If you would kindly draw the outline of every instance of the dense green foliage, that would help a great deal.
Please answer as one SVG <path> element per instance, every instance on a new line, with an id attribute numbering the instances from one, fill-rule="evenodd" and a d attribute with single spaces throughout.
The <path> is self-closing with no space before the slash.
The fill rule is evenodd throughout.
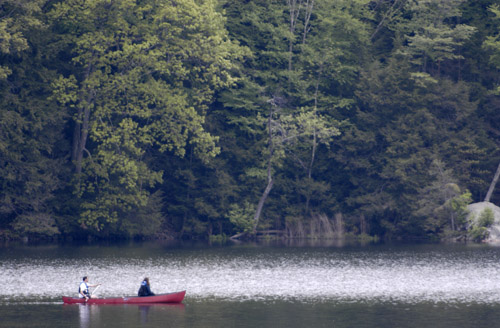
<path id="1" fill-rule="evenodd" d="M 0 7 L 0 237 L 42 237 L 61 236 L 205 238 L 270 230 L 293 236 L 312 236 L 322 229 L 330 235 L 343 232 L 389 238 L 459 237 L 467 226 L 465 205 L 473 201 L 482 201 L 500 160 L 500 7 L 492 0 L 96 0 L 4 0 Z M 498 187 L 490 201 L 500 203 Z"/>
<path id="2" fill-rule="evenodd" d="M 492 208 L 486 208 L 480 213 L 478 218 L 472 217 L 470 219 L 469 238 L 474 241 L 480 242 L 489 237 L 489 232 L 487 228 L 491 226 L 494 222 L 494 214 Z"/>

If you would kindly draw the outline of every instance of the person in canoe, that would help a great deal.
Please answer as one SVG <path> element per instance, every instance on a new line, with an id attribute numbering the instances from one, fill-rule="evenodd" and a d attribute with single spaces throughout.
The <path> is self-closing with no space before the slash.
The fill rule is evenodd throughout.
<path id="1" fill-rule="evenodd" d="M 138 296 L 154 296 L 155 294 L 151 291 L 150 286 L 149 279 L 147 276 L 142 282 L 140 287 L 138 291 Z"/>
<path id="2" fill-rule="evenodd" d="M 79 289 L 79 297 L 81 298 L 85 298 L 85 302 L 86 301 L 92 297 L 92 296 L 89 290 L 90 287 L 96 287 L 100 285 L 101 284 L 93 284 L 93 285 L 88 283 L 88 277 L 84 275 L 83 280 L 80 284 Z"/>

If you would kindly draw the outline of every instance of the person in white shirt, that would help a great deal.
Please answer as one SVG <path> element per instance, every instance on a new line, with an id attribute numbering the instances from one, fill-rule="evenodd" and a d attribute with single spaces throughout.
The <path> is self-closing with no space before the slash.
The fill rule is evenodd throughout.
<path id="1" fill-rule="evenodd" d="M 81 298 L 85 298 L 85 301 L 89 301 L 87 300 L 91 298 L 90 290 L 89 292 L 89 287 L 96 287 L 100 285 L 101 284 L 96 284 L 92 285 L 88 283 L 88 277 L 84 275 L 83 280 L 80 284 L 79 289 L 79 297 Z"/>

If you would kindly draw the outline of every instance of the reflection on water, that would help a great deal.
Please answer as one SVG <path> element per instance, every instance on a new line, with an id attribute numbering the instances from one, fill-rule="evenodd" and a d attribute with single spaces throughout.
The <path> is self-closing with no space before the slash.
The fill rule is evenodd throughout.
<path id="1" fill-rule="evenodd" d="M 285 300 L 305 302 L 398 301 L 409 303 L 423 302 L 470 303 L 500 303 L 500 283 L 497 278 L 500 273 L 500 248 L 482 247 L 431 245 L 385 245 L 362 247 L 266 247 L 244 244 L 231 247 L 174 247 L 155 244 L 133 244 L 102 247 L 95 245 L 36 248 L 25 247 L 0 249 L 0 279 L 3 283 L 0 293 L 0 301 L 25 300 L 59 300 L 62 295 L 77 296 L 77 288 L 82 276 L 88 275 L 93 283 L 101 283 L 100 297 L 134 296 L 144 276 L 150 277 L 152 289 L 156 294 L 187 290 L 186 298 L 193 300 Z"/>
<path id="2" fill-rule="evenodd" d="M 97 317 L 99 314 L 99 307 L 97 306 L 88 305 L 84 304 L 77 304 L 79 311 L 80 327 L 82 328 L 86 328 L 91 326 L 91 317 Z"/>
<path id="3" fill-rule="evenodd" d="M 99 327 L 116 328 L 157 327 L 215 328 L 224 327 L 252 328 L 259 327 L 288 328 L 316 327 L 353 328 L 393 327 L 404 328 L 467 328 L 498 327 L 500 320 L 500 304 L 464 304 L 422 303 L 412 304 L 393 302 L 324 302 L 308 303 L 284 301 L 247 301 L 241 302 L 213 300 L 188 300 L 184 308 L 165 306 L 150 306 L 146 308 L 130 305 L 77 305 L 21 303 L 9 305 L 0 303 L 0 327 L 47 327 L 56 328 L 79 327 Z"/>
<path id="4" fill-rule="evenodd" d="M 150 306 L 146 305 L 147 306 L 141 305 L 143 306 L 138 306 L 140 314 L 140 320 L 141 324 L 146 324 L 148 321 L 148 315 L 150 308 Z"/>
<path id="5" fill-rule="evenodd" d="M 176 319 L 177 321 L 184 315 L 185 309 L 185 304 L 157 304 L 135 305 L 118 305 L 74 304 L 68 305 L 66 304 L 62 306 L 71 311 L 72 309 L 77 308 L 78 310 L 80 328 L 96 327 L 101 326 L 102 322 L 113 322 L 116 327 L 121 323 L 127 323 L 138 322 L 143 326 L 150 323 L 155 323 L 155 316 L 161 315 L 167 317 L 171 320 Z"/>

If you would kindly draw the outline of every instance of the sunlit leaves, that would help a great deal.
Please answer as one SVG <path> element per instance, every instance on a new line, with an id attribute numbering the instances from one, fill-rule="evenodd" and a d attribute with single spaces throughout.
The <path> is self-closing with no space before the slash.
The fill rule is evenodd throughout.
<path id="1" fill-rule="evenodd" d="M 108 223 L 117 222 L 119 215 L 146 205 L 148 191 L 162 180 L 162 171 L 151 170 L 144 160 L 146 154 L 169 151 L 184 157 L 186 147 L 192 145 L 197 156 L 205 161 L 218 154 L 217 138 L 206 132 L 204 128 L 206 110 L 216 90 L 233 84 L 234 80 L 229 73 L 239 50 L 227 37 L 222 16 L 215 11 L 215 2 L 207 1 L 200 5 L 191 0 L 177 1 L 113 1 L 96 0 L 83 3 L 72 1 L 57 4 L 52 12 L 60 27 L 68 31 L 75 46 L 72 59 L 78 79 L 76 83 L 70 78 L 61 78 L 54 86 L 59 102 L 78 108 L 77 122 L 81 123 L 82 133 L 88 133 L 89 139 L 80 138 L 81 150 L 85 155 L 79 192 L 84 201 L 82 222 L 100 230 Z"/>
<path id="2" fill-rule="evenodd" d="M 29 48 L 26 32 L 33 28 L 42 28 L 43 24 L 40 18 L 41 8 L 48 0 L 4 0 L 0 5 L 0 54 L 5 54 L 15 56 Z M 4 79 L 12 73 L 12 67 L 0 65 L 0 79 Z"/>

